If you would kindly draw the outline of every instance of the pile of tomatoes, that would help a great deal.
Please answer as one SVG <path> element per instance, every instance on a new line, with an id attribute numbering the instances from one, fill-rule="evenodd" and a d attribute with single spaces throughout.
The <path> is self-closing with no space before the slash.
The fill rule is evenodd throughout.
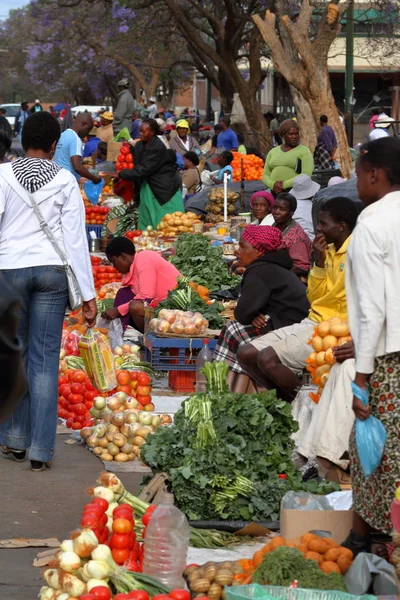
<path id="1" fill-rule="evenodd" d="M 102 259 L 99 257 L 95 257 L 91 256 L 92 269 L 94 278 L 95 288 L 97 291 L 104 285 L 108 283 L 117 282 L 122 280 L 122 274 L 117 271 L 112 265 L 101 265 Z"/>
<path id="2" fill-rule="evenodd" d="M 123 169 L 133 169 L 134 165 L 133 158 L 130 147 L 128 143 L 123 143 L 120 149 L 120 153 L 117 157 L 116 168 L 117 172 Z"/>
<path id="3" fill-rule="evenodd" d="M 85 427 L 93 426 L 93 420 L 90 416 L 89 411 L 92 407 L 94 398 L 98 395 L 98 391 L 91 383 L 85 371 L 81 370 L 69 370 L 64 374 L 59 377 L 58 417 L 66 420 L 66 426 L 74 430 L 79 430 Z"/>
<path id="4" fill-rule="evenodd" d="M 135 371 L 117 370 L 117 377 L 118 387 L 111 393 L 119 392 L 123 392 L 130 396 L 136 398 L 145 411 L 150 411 L 154 410 L 154 406 L 152 402 L 151 392 L 152 390 L 150 377 L 147 373 Z"/>
<path id="5" fill-rule="evenodd" d="M 134 531 L 134 519 L 133 510 L 131 506 L 127 504 L 121 504 L 113 510 L 112 534 L 108 542 L 114 561 L 119 565 L 123 565 L 131 571 L 142 572 L 143 548 L 136 539 L 136 535 Z"/>
<path id="6" fill-rule="evenodd" d="M 141 236 L 142 235 L 142 231 L 140 230 L 136 230 L 132 231 L 127 231 L 124 236 L 131 240 Z"/>
<path id="7" fill-rule="evenodd" d="M 90 224 L 94 225 L 97 224 L 104 224 L 105 220 L 110 209 L 107 207 L 97 206 L 91 205 L 90 207 L 86 206 L 85 207 L 86 220 L 86 224 Z"/>

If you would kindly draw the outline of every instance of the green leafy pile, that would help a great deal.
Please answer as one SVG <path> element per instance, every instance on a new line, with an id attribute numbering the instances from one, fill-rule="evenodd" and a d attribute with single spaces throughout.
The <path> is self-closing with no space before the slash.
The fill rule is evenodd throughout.
<path id="1" fill-rule="evenodd" d="M 227 364 L 223 363 L 206 364 L 205 370 L 208 383 L 208 391 L 204 394 L 197 394 L 185 401 L 183 407 L 176 413 L 173 426 L 168 428 L 159 428 L 154 435 L 148 437 L 141 450 L 141 458 L 155 472 L 164 472 L 168 474 L 177 505 L 191 519 L 215 519 L 252 520 L 279 519 L 281 497 L 289 490 L 307 489 L 291 461 L 292 446 L 291 433 L 297 430 L 297 424 L 292 418 L 290 405 L 276 398 L 275 392 L 248 395 L 234 394 L 228 391 L 226 383 Z M 279 479 L 279 473 L 285 473 L 288 479 Z"/>
<path id="2" fill-rule="evenodd" d="M 178 286 L 170 291 L 166 299 L 157 305 L 156 317 L 162 309 L 180 309 L 186 311 L 199 312 L 208 320 L 210 329 L 221 329 L 225 323 L 225 319 L 220 314 L 223 310 L 223 306 L 218 302 L 209 305 L 201 298 L 199 294 L 190 287 L 188 282 L 191 280 L 187 277 L 178 278 Z"/>
<path id="3" fill-rule="evenodd" d="M 238 277 L 229 274 L 227 265 L 223 258 L 221 247 L 212 247 L 206 237 L 201 234 L 184 234 L 179 236 L 175 246 L 176 255 L 172 256 L 170 260 L 181 273 L 190 278 L 190 280 L 207 287 L 210 291 L 229 289 L 238 285 L 240 281 Z"/>
<path id="4" fill-rule="evenodd" d="M 299 550 L 292 548 L 282 546 L 265 556 L 264 560 L 255 571 L 252 581 L 261 585 L 270 584 L 268 585 L 288 587 L 296 580 L 299 588 L 306 589 L 331 590 L 336 590 L 346 592 L 343 576 L 337 573 L 327 574 L 321 571 L 316 561 L 306 559 Z"/>

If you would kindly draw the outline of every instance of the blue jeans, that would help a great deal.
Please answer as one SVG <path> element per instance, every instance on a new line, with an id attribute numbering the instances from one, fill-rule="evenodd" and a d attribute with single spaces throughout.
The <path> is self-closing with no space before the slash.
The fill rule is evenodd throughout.
<path id="1" fill-rule="evenodd" d="M 54 452 L 57 426 L 58 378 L 59 356 L 63 321 L 68 301 L 68 288 L 66 275 L 63 266 L 44 266 L 5 270 L 1 272 L 20 297 L 21 306 L 20 311 L 19 333 L 29 385 L 29 390 L 8 420 L 0 426 L 0 444 L 22 451 L 29 448 L 29 460 L 47 462 L 51 460 Z"/>

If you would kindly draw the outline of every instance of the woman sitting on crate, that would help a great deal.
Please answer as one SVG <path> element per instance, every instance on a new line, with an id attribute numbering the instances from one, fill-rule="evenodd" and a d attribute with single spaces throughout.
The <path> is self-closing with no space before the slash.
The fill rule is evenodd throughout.
<path id="1" fill-rule="evenodd" d="M 136 253 L 134 244 L 124 236 L 111 240 L 106 249 L 107 258 L 119 272 L 123 274 L 122 287 L 117 293 L 114 303 L 114 307 L 103 312 L 102 317 L 109 321 L 120 317 L 124 330 L 130 325 L 139 331 L 143 333 L 144 329 L 144 302 L 155 306 L 167 297 L 169 291 L 176 287 L 178 278 L 181 274 L 172 264 L 160 256 L 157 252 L 146 250 Z"/>
<path id="2" fill-rule="evenodd" d="M 141 122 L 140 131 L 141 140 L 134 146 L 134 169 L 124 169 L 119 172 L 119 179 L 133 181 L 135 189 L 135 199 L 139 207 L 139 229 L 145 230 L 147 226 L 156 227 L 164 216 L 178 211 L 184 212 L 184 208 L 181 190 L 181 180 L 177 170 L 175 151 L 168 150 L 158 137 L 159 129 L 158 123 L 153 119 Z"/>
<path id="3" fill-rule="evenodd" d="M 306 296 L 306 288 L 292 270 L 293 263 L 286 249 L 279 249 L 282 243 L 282 233 L 277 227 L 261 226 L 251 224 L 246 227 L 241 238 L 237 255 L 239 265 L 246 269 L 242 280 L 240 297 L 235 312 L 236 321 L 228 322 L 221 331 L 213 357 L 217 361 L 226 361 L 230 368 L 229 381 L 231 390 L 240 393 L 246 392 L 250 380 L 237 362 L 237 351 L 242 344 L 250 343 L 253 339 L 270 331 L 302 321 L 308 315 L 309 303 Z"/>

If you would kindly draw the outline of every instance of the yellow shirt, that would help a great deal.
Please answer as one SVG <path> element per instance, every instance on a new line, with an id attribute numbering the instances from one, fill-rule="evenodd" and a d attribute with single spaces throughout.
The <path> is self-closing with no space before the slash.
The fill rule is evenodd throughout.
<path id="1" fill-rule="evenodd" d="M 309 318 L 317 323 L 338 316 L 347 322 L 347 306 L 345 288 L 345 273 L 346 257 L 347 248 L 352 236 L 349 236 L 338 251 L 336 251 L 334 244 L 330 244 L 326 252 L 325 268 L 314 266 L 310 272 L 308 280 L 308 297 L 311 307 L 309 314 Z"/>

